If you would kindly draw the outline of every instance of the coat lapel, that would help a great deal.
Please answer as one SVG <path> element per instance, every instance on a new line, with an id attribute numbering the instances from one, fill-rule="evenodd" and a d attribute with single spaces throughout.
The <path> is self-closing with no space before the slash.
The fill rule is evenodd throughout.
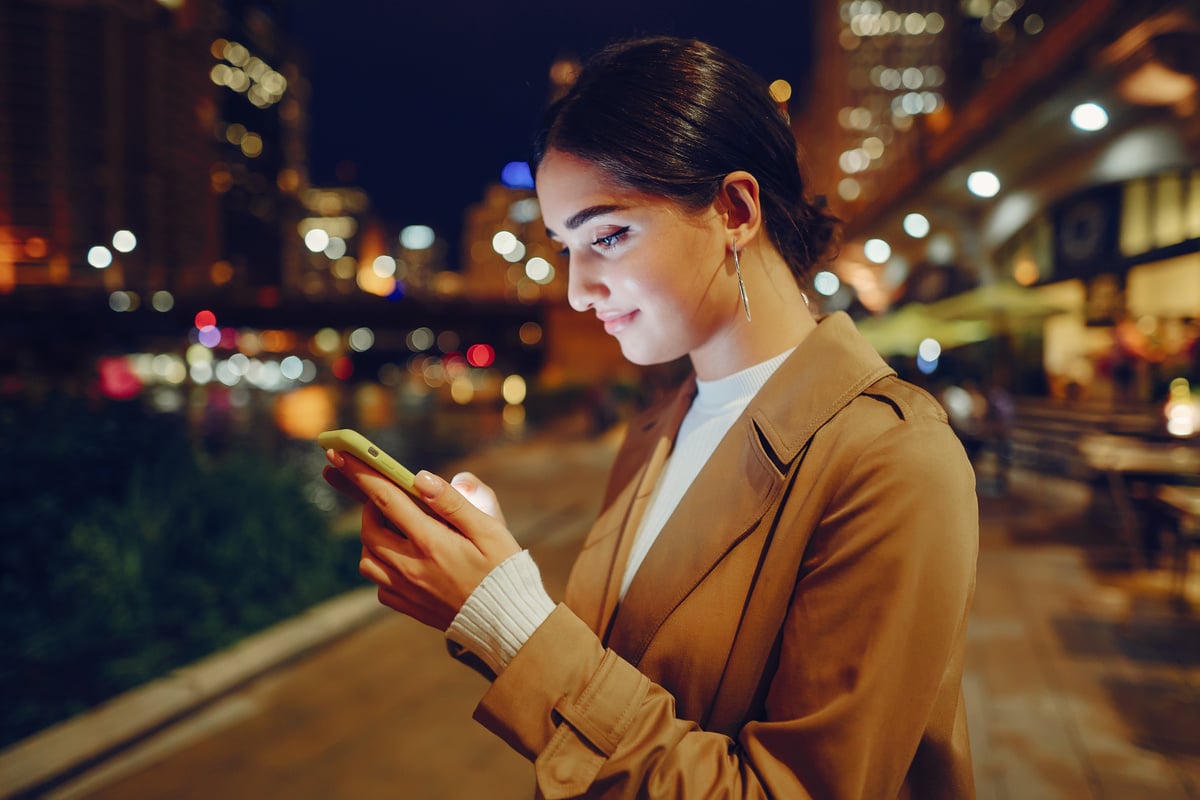
<path id="1" fill-rule="evenodd" d="M 633 420 L 614 466 L 603 507 L 573 568 L 568 586 L 567 605 L 598 634 L 604 637 L 618 602 L 625 567 L 632 543 L 651 494 L 671 450 L 679 427 L 695 394 L 694 380 L 688 380 L 659 408 Z"/>
<path id="2" fill-rule="evenodd" d="M 640 474 L 636 500 L 632 500 L 621 531 L 604 596 L 603 624 L 612 626 L 606 643 L 636 665 L 665 619 L 733 547 L 755 529 L 782 490 L 786 472 L 812 434 L 851 399 L 880 378 L 893 372 L 858 333 L 850 317 L 840 312 L 824 319 L 763 387 L 723 439 L 680 502 L 649 551 L 613 619 L 619 588 L 631 542 L 670 446 L 656 450 L 650 466 Z M 670 424 L 658 433 L 673 440 L 692 397 L 689 392 Z"/>
<path id="3" fill-rule="evenodd" d="M 624 598 L 613 624 L 608 645 L 636 664 L 664 620 L 735 544 L 754 529 L 776 496 L 782 477 L 757 444 L 753 423 L 743 416 L 722 440 L 710 462 L 722 465 L 719 469 L 702 469 L 645 557 Z M 728 485 L 732 482 L 752 489 L 731 492 Z M 634 531 L 628 531 L 625 539 L 632 540 Z"/>

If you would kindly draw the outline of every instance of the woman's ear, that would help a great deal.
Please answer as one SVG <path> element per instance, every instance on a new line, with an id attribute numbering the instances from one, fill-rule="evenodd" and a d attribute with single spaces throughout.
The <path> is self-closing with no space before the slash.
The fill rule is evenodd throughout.
<path id="1" fill-rule="evenodd" d="M 762 213 L 759 183 L 749 172 L 739 170 L 730 173 L 724 178 L 719 195 L 723 209 L 727 232 L 740 251 L 757 236 L 762 226 Z"/>

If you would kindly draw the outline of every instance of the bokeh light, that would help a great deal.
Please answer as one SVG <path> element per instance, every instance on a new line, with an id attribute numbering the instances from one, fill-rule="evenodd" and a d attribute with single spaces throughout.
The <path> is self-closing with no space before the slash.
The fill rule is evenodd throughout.
<path id="1" fill-rule="evenodd" d="M 133 371 L 130 361 L 126 358 L 114 356 L 100 358 L 97 364 L 99 376 L 99 389 L 104 396 L 116 400 L 130 400 L 137 396 L 143 388 L 142 382 Z"/>
<path id="2" fill-rule="evenodd" d="M 506 377 L 503 382 L 501 393 L 505 402 L 511 405 L 518 405 L 523 403 L 526 397 L 527 391 L 526 383 L 523 377 L 517 374 L 513 374 Z"/>
<path id="3" fill-rule="evenodd" d="M 111 251 L 107 247 L 101 246 L 95 246 L 90 248 L 87 254 L 87 260 L 90 265 L 97 269 L 104 269 L 111 265 L 113 258 Z"/>
<path id="4" fill-rule="evenodd" d="M 221 331 L 212 325 L 199 328 L 198 340 L 200 344 L 210 348 L 215 348 L 220 344 L 221 338 Z"/>
<path id="5" fill-rule="evenodd" d="M 25 242 L 24 246 L 25 254 L 30 258 L 35 260 L 44 258 L 48 253 L 48 244 L 46 240 L 39 236 L 31 236 Z"/>
<path id="6" fill-rule="evenodd" d="M 505 426 L 511 429 L 519 429 L 523 427 L 526 419 L 526 411 L 524 406 L 520 404 L 510 404 L 505 406 L 502 412 L 502 419 Z"/>
<path id="7" fill-rule="evenodd" d="M 313 347 L 316 352 L 327 354 L 331 354 L 337 351 L 341 345 L 341 336 L 334 328 L 323 328 L 316 333 L 313 338 Z"/>
<path id="8" fill-rule="evenodd" d="M 873 238 L 866 241 L 864 245 L 864 253 L 867 259 L 876 264 L 883 264 L 891 257 L 891 247 L 885 240 L 877 238 Z"/>
<path id="9" fill-rule="evenodd" d="M 501 256 L 505 256 L 515 251 L 519 243 L 516 235 L 509 231 L 505 230 L 501 230 L 494 235 L 492 239 L 492 247 L 495 252 Z"/>
<path id="10" fill-rule="evenodd" d="M 432 330 L 427 327 L 420 327 L 410 332 L 407 337 L 407 344 L 410 350 L 414 352 L 422 352 L 431 348 L 435 342 L 435 336 Z"/>
<path id="11" fill-rule="evenodd" d="M 525 264 L 525 275 L 535 282 L 542 284 L 546 284 L 553 280 L 555 272 L 553 267 L 546 259 L 539 257 L 533 257 Z"/>
<path id="12" fill-rule="evenodd" d="M 832 272 L 825 270 L 817 272 L 813 279 L 813 287 L 819 293 L 827 297 L 831 297 L 839 290 L 841 283 L 837 275 Z"/>
<path id="13" fill-rule="evenodd" d="M 438 349 L 442 352 L 448 354 L 453 353 L 458 350 L 460 343 L 460 337 L 454 330 L 447 330 L 440 333 L 437 337 L 436 341 Z"/>
<path id="14" fill-rule="evenodd" d="M 474 344 L 467 349 L 466 356 L 468 362 L 472 367 L 483 368 L 489 367 L 495 362 L 495 353 L 494 348 L 486 344 Z"/>
<path id="15" fill-rule="evenodd" d="M 1001 185 L 999 178 L 992 172 L 985 170 L 971 172 L 967 179 L 968 190 L 973 194 L 982 198 L 992 198 L 1000 191 Z"/>
<path id="16" fill-rule="evenodd" d="M 465 405 L 469 403 L 473 400 L 475 391 L 474 386 L 469 377 L 461 376 L 452 380 L 450 388 L 452 400 L 460 405 Z"/>
<path id="17" fill-rule="evenodd" d="M 530 321 L 521 325 L 518 334 L 522 343 L 527 346 L 532 346 L 537 344 L 541 341 L 543 333 L 542 328 L 537 322 Z"/>
<path id="18" fill-rule="evenodd" d="M 930 223 L 927 217 L 917 212 L 913 212 L 906 215 L 903 220 L 903 228 L 908 235 L 918 239 L 926 237 L 930 230 Z"/>
<path id="19" fill-rule="evenodd" d="M 116 232 L 113 236 L 112 240 L 113 248 L 122 253 L 128 253 L 133 251 L 137 245 L 137 241 L 136 237 L 131 231 L 122 229 Z"/>
<path id="20" fill-rule="evenodd" d="M 342 258 L 347 253 L 347 246 L 345 240 L 340 237 L 330 237 L 326 246 L 322 251 L 327 258 L 335 261 Z"/>
<path id="21" fill-rule="evenodd" d="M 397 268 L 397 263 L 395 259 L 388 255 L 380 255 L 375 258 L 372 263 L 372 270 L 377 277 L 384 278 L 392 277 L 396 274 Z"/>
<path id="22" fill-rule="evenodd" d="M 540 206 L 536 197 L 530 197 L 521 199 L 516 201 L 510 206 L 508 214 L 509 218 L 518 223 L 525 224 L 535 221 L 540 217 Z"/>
<path id="23" fill-rule="evenodd" d="M 526 245 L 518 240 L 512 250 L 502 255 L 505 260 L 511 263 L 515 263 L 520 261 L 526 256 Z"/>
<path id="24" fill-rule="evenodd" d="M 228 358 L 228 363 L 236 375 L 243 376 L 247 374 L 251 361 L 249 357 L 241 353 L 237 353 Z"/>
<path id="25" fill-rule="evenodd" d="M 331 369 L 335 377 L 344 381 L 352 377 L 354 371 L 353 364 L 349 358 L 345 356 L 341 356 L 334 360 L 331 366 Z"/>
<path id="26" fill-rule="evenodd" d="M 151 304 L 155 311 L 166 313 L 174 307 L 175 303 L 174 297 L 169 291 L 163 290 L 159 290 L 152 295 Z"/>
<path id="27" fill-rule="evenodd" d="M 214 285 L 223 285 L 229 282 L 233 277 L 234 272 L 232 264 L 228 261 L 224 260 L 220 260 L 212 264 L 210 271 L 210 276 Z"/>
<path id="28" fill-rule="evenodd" d="M 330 236 L 326 231 L 318 228 L 313 228 L 304 234 L 304 241 L 307 248 L 314 253 L 322 253 L 329 244 Z"/>
<path id="29" fill-rule="evenodd" d="M 211 363 L 213 360 L 213 355 L 211 350 L 198 343 L 189 346 L 185 352 L 185 361 L 189 364 L 193 365 L 199 363 Z"/>
<path id="30" fill-rule="evenodd" d="M 934 265 L 948 265 L 956 259 L 957 251 L 954 241 L 947 233 L 938 233 L 929 238 L 926 250 L 927 257 Z"/>
<path id="31" fill-rule="evenodd" d="M 132 302 L 129 293 L 122 291 L 115 291 L 109 295 L 109 307 L 116 312 L 126 312 L 132 310 Z"/>
<path id="32" fill-rule="evenodd" d="M 210 383 L 214 377 L 214 370 L 211 362 L 194 362 L 189 367 L 189 376 L 192 381 L 199 385 L 204 385 Z"/>
<path id="33" fill-rule="evenodd" d="M 1089 132 L 1099 131 L 1108 125 L 1109 119 L 1107 111 L 1097 103 L 1087 102 L 1077 105 L 1072 111 L 1070 117 L 1072 124 L 1078 129 Z"/>
<path id="34" fill-rule="evenodd" d="M 282 376 L 288 380 L 295 381 L 300 379 L 303 373 L 304 365 L 302 360 L 293 354 L 284 358 L 280 364 L 280 371 Z"/>
<path id="35" fill-rule="evenodd" d="M 1200 399 L 1193 396 L 1189 380 L 1184 377 L 1176 377 L 1169 383 L 1168 398 L 1163 410 L 1166 421 L 1167 433 L 1177 437 L 1190 437 L 1200 431 Z"/>
<path id="36" fill-rule="evenodd" d="M 263 336 L 256 331 L 247 327 L 238 332 L 238 344 L 239 350 L 247 355 L 254 356 L 263 350 Z"/>
<path id="37" fill-rule="evenodd" d="M 284 433 L 298 440 L 313 441 L 321 431 L 337 427 L 337 410 L 332 394 L 327 388 L 318 386 L 306 386 L 285 393 L 276 398 L 274 408 L 274 418 L 276 423 Z"/>
<path id="38" fill-rule="evenodd" d="M 534 181 L 529 163 L 522 161 L 514 161 L 506 164 L 501 171 L 501 183 L 508 188 L 521 189 L 534 189 Z"/>
<path id="39" fill-rule="evenodd" d="M 424 250 L 432 247 L 436 239 L 435 233 L 431 227 L 424 225 L 410 225 L 402 228 L 399 238 L 401 245 L 408 250 Z"/>
<path id="40" fill-rule="evenodd" d="M 360 327 L 351 332 L 348 338 L 348 343 L 351 349 L 357 352 L 365 352 L 373 347 L 375 343 L 375 334 L 369 327 Z"/>

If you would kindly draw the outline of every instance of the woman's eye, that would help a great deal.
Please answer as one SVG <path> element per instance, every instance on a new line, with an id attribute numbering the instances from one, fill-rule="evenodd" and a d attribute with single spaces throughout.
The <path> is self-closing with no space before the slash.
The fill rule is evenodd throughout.
<path id="1" fill-rule="evenodd" d="M 614 247 L 630 231 L 628 226 L 620 229 L 609 235 L 598 237 L 592 244 L 603 249 L 608 249 Z"/>

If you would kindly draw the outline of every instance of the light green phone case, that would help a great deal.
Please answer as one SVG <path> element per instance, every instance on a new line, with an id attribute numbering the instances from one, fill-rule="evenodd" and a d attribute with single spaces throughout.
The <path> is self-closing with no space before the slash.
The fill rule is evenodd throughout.
<path id="1" fill-rule="evenodd" d="M 361 434 L 351 429 L 340 429 L 323 432 L 318 436 L 317 443 L 324 450 L 333 449 L 337 451 L 349 453 L 373 468 L 416 497 L 417 495 L 414 485 L 414 474 Z"/>

